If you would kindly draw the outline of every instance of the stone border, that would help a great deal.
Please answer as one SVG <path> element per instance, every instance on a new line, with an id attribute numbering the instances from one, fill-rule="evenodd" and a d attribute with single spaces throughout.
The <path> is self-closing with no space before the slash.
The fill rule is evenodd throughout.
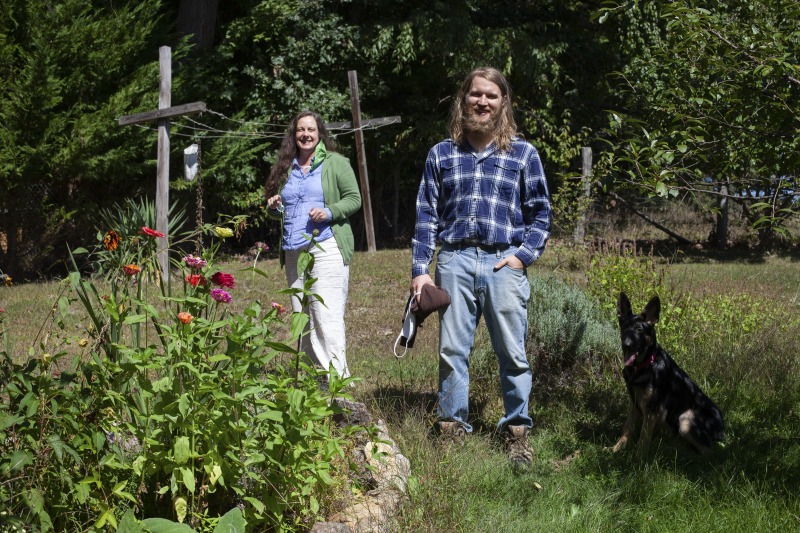
<path id="1" fill-rule="evenodd" d="M 368 442 L 353 451 L 357 454 L 364 455 L 360 458 L 372 468 L 371 475 L 375 484 L 375 488 L 362 495 L 354 497 L 344 509 L 330 516 L 326 522 L 318 522 L 311 529 L 311 533 L 374 533 L 389 532 L 395 530 L 391 525 L 392 519 L 401 500 L 406 493 L 408 480 L 411 470 L 409 461 L 399 450 L 395 442 L 390 437 L 384 420 L 378 420 L 375 425 L 377 429 L 377 442 Z M 344 417 L 343 423 L 356 423 L 363 425 L 371 419 L 364 404 L 335 399 L 349 414 Z"/>

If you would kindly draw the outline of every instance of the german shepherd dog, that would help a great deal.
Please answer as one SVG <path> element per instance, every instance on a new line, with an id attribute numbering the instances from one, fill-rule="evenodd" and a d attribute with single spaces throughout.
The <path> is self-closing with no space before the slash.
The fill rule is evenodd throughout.
<path id="1" fill-rule="evenodd" d="M 705 453 L 710 450 L 714 442 L 721 442 L 724 438 L 724 423 L 721 411 L 702 391 L 657 342 L 654 327 L 660 316 L 660 301 L 657 296 L 651 299 L 640 315 L 633 315 L 628 297 L 622 292 L 617 301 L 617 311 L 620 328 L 624 364 L 623 375 L 630 398 L 630 410 L 621 436 L 612 449 L 615 453 L 626 445 L 641 418 L 641 428 L 636 452 L 639 457 L 646 455 L 655 426 L 665 426 L 688 442 L 696 452 Z"/>

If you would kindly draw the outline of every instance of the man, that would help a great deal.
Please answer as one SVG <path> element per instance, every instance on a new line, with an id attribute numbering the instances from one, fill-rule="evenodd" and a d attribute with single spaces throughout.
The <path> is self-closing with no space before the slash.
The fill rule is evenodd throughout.
<path id="1" fill-rule="evenodd" d="M 497 69 L 484 67 L 472 71 L 464 81 L 453 104 L 450 123 L 451 137 L 434 146 L 428 154 L 417 198 L 417 218 L 412 247 L 412 293 L 417 295 L 425 284 L 433 283 L 428 270 L 438 240 L 442 245 L 437 257 L 436 283 L 448 292 L 452 304 L 440 314 L 438 430 L 444 437 L 459 438 L 473 430 L 467 420 L 469 392 L 469 356 L 474 343 L 474 335 L 480 316 L 484 317 L 498 361 L 505 412 L 497 427 L 504 436 L 506 454 L 518 466 L 529 466 L 533 458 L 527 435 L 533 423 L 527 411 L 533 376 L 524 351 L 528 325 L 527 304 L 531 294 L 526 268 L 542 254 L 549 236 L 551 217 L 549 194 L 541 162 L 535 148 L 517 136 L 511 101 L 511 89 L 505 77 Z"/>

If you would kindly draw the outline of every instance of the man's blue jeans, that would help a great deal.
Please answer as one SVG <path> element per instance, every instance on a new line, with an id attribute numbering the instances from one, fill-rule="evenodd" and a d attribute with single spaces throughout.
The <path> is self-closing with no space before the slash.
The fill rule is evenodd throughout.
<path id="1" fill-rule="evenodd" d="M 495 272 L 493 266 L 503 258 L 514 254 L 518 249 L 513 246 L 504 249 L 492 250 L 480 247 L 444 244 L 438 253 L 435 280 L 450 295 L 451 303 L 440 315 L 439 376 L 438 415 L 440 419 L 454 420 L 462 424 L 469 433 L 473 430 L 467 419 L 469 395 L 469 356 L 474 343 L 474 336 L 479 319 L 483 315 L 498 360 L 505 415 L 498 423 L 498 428 L 504 428 L 507 424 L 533 426 L 528 412 L 529 398 L 532 386 L 532 375 L 525 351 L 528 324 L 527 305 L 530 295 L 530 287 L 525 270 L 517 270 L 506 266 Z"/>

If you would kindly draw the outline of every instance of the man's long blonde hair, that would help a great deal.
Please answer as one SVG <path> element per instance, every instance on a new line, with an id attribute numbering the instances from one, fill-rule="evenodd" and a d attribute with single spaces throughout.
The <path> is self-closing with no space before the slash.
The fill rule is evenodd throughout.
<path id="1" fill-rule="evenodd" d="M 463 126 L 467 115 L 467 97 L 471 88 L 472 81 L 476 77 L 481 77 L 497 85 L 500 89 L 502 97 L 502 104 L 493 137 L 495 142 L 500 150 L 510 151 L 512 138 L 516 133 L 517 127 L 513 115 L 513 108 L 511 102 L 511 87 L 503 74 L 497 69 L 490 67 L 479 67 L 469 73 L 463 82 L 455 98 L 452 106 L 449 126 L 451 138 L 458 144 L 464 143 L 466 132 Z"/>

